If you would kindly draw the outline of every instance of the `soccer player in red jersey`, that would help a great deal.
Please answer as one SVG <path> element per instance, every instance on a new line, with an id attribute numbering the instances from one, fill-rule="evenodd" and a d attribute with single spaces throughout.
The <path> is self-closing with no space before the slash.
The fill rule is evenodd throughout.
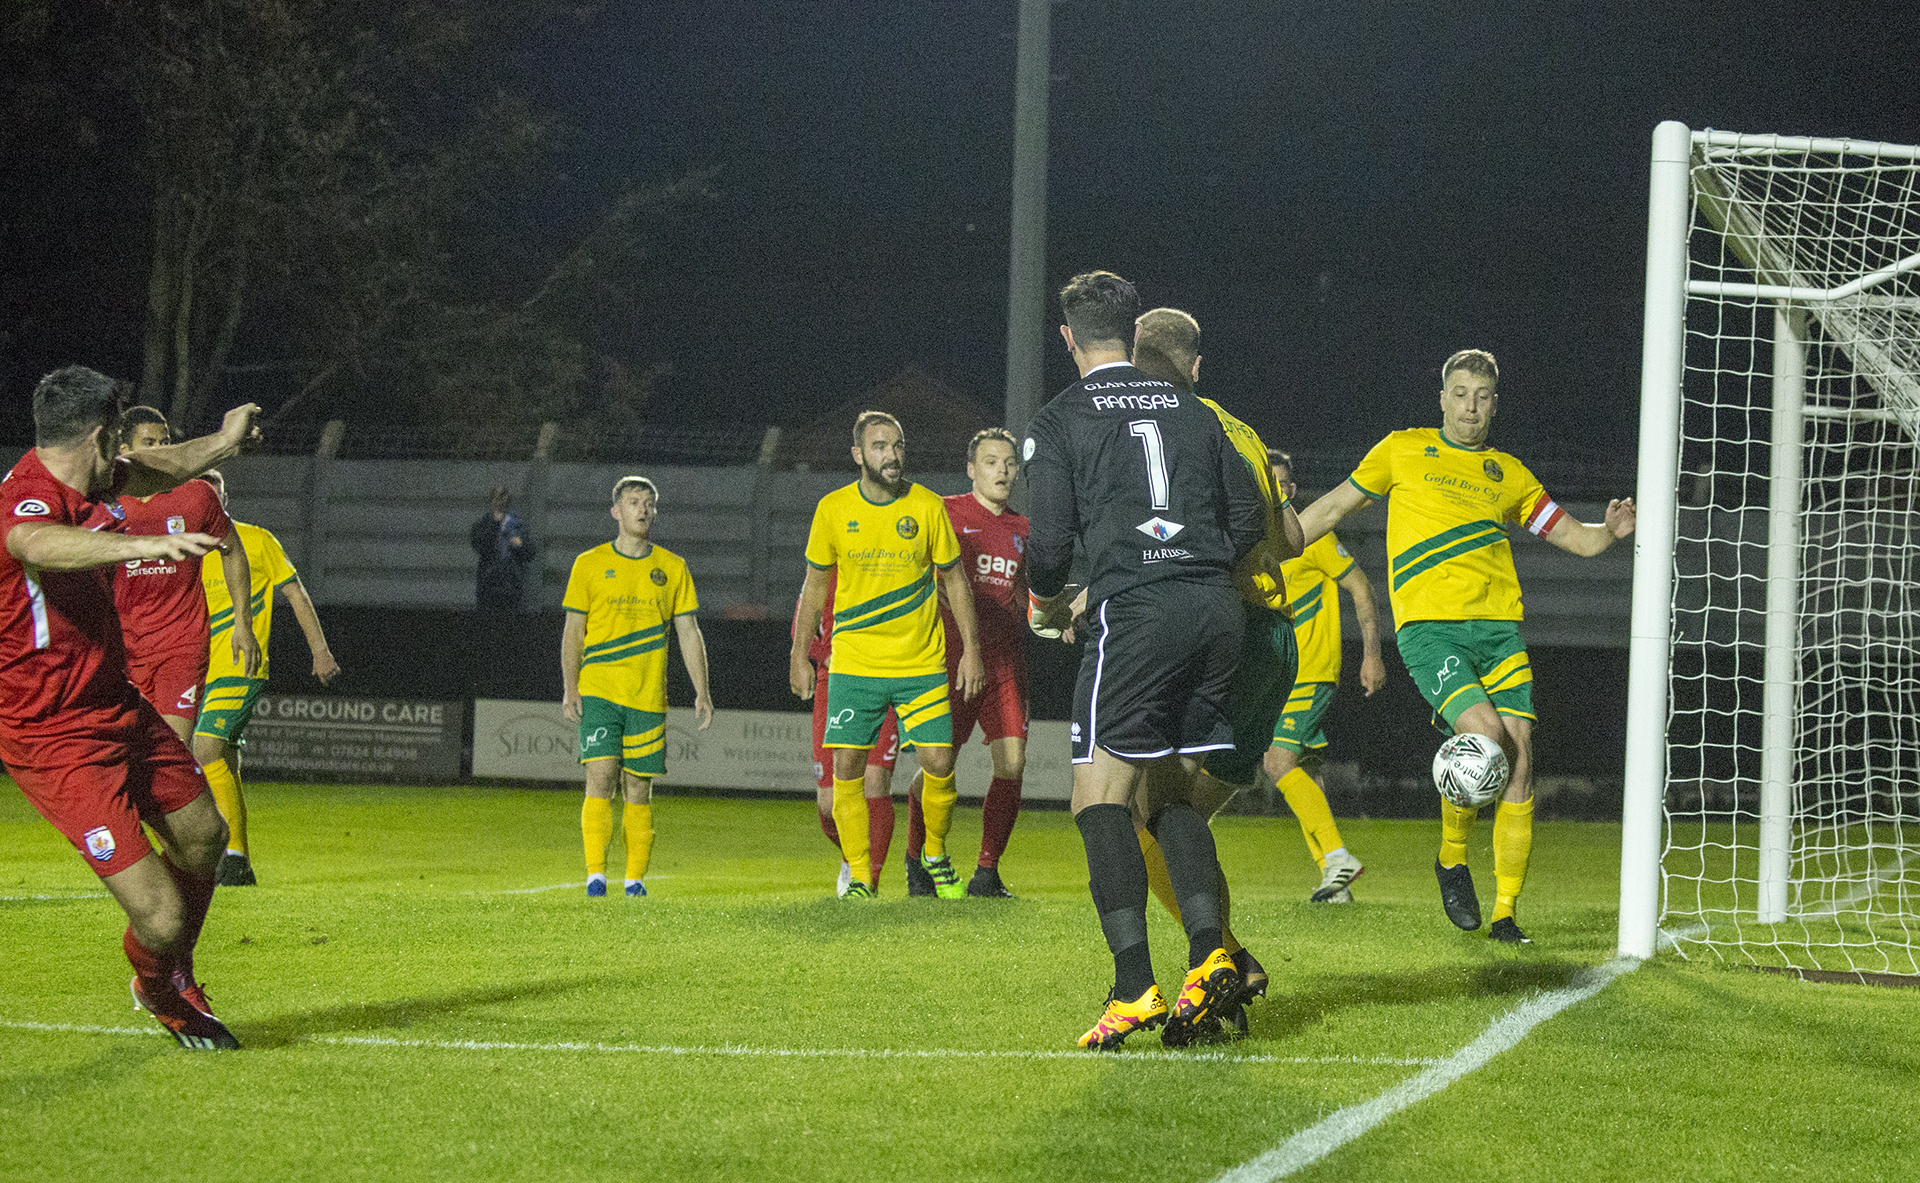
<path id="1" fill-rule="evenodd" d="M 115 606 L 123 626 L 129 679 L 183 742 L 190 744 L 208 668 L 209 620 L 198 555 L 181 560 L 130 560 L 114 569 Z M 212 484 L 196 480 L 147 497 L 123 497 L 119 502 L 126 515 L 120 528 L 132 535 L 196 533 L 215 536 L 228 589 L 251 587 L 249 560 Z M 171 432 L 163 413 L 150 406 L 134 406 L 123 412 L 120 454 L 171 444 Z M 249 596 L 234 597 L 235 628 L 230 638 L 234 660 L 252 677 L 262 663 L 259 645 L 252 632 Z"/>
<path id="2" fill-rule="evenodd" d="M 897 717 L 889 710 L 868 756 L 862 792 L 867 801 L 872 874 L 876 891 L 895 827 L 895 815 L 891 799 L 891 785 L 899 750 Z M 838 852 L 841 839 L 833 815 L 833 763 L 831 751 L 823 745 L 828 715 L 826 694 L 814 695 L 812 728 L 818 811 L 822 832 Z M 806 654 L 822 680 L 826 677 L 830 662 L 833 604 L 838 579 L 829 571 L 827 595 L 820 621 Z M 837 886 L 838 895 L 844 896 L 850 884 L 851 869 L 843 859 Z M 798 628 L 798 602 L 793 627 Z"/>
<path id="3" fill-rule="evenodd" d="M 214 872 L 228 833 L 190 751 L 128 681 L 121 626 L 114 609 L 112 567 L 135 560 L 181 561 L 213 550 L 219 540 L 205 533 L 126 535 L 121 497 L 148 496 L 180 485 L 257 438 L 253 403 L 230 410 L 216 435 L 117 457 L 122 398 L 120 384 L 92 370 L 72 365 L 45 376 L 34 391 L 36 444 L 0 481 L 0 755 L 34 808 L 74 844 L 130 919 L 122 945 L 135 970 L 132 994 L 187 1049 L 237 1048 L 238 1042 L 213 1014 L 193 971 L 193 950 L 214 891 Z M 151 847 L 142 823 L 160 840 L 162 851 Z"/>
<path id="4" fill-rule="evenodd" d="M 993 776 L 983 802 L 982 847 L 966 895 L 1003 899 L 1011 896 L 997 870 L 1019 812 L 1028 728 L 1025 652 L 1027 593 L 1024 562 L 1029 519 L 1007 508 L 1019 467 L 1016 441 L 1008 430 L 996 427 L 979 431 L 969 443 L 967 473 L 973 484 L 972 491 L 943 498 L 961 548 L 961 565 L 971 582 L 986 680 L 978 697 L 951 703 L 955 748 L 969 741 L 977 721 L 992 754 Z M 918 862 L 925 833 L 916 777 L 909 791 L 908 879 L 910 895 L 934 895 L 934 885 Z M 957 678 L 958 646 L 948 646 L 949 682 Z M 943 600 L 942 614 L 949 636 L 957 636 L 957 626 Z"/>

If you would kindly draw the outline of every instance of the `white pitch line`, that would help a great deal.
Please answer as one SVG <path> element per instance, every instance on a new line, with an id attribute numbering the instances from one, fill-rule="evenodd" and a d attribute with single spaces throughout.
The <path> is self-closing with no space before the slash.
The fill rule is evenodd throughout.
<path id="1" fill-rule="evenodd" d="M 20 896 L 0 896 L 0 902 L 26 902 L 84 900 L 108 898 L 109 893 L 100 892 L 94 893 L 60 894 L 39 894 Z"/>
<path id="2" fill-rule="evenodd" d="M 1197 1063 L 1265 1064 L 1330 1064 L 1393 1067 L 1433 1065 L 1432 1059 L 1358 1056 L 1294 1057 L 1206 1052 L 1137 1055 L 1090 1051 L 831 1048 L 822 1049 L 753 1047 L 744 1045 L 680 1046 L 563 1042 L 546 1043 L 457 1040 L 415 1040 L 367 1036 L 301 1036 L 296 1042 L 320 1046 L 373 1047 L 445 1051 L 588 1052 L 670 1056 L 790 1059 L 951 1059 L 1086 1060 L 1121 1065 L 1175 1065 Z M 155 1029 L 7 1021 L 0 1023 L 0 1029 L 52 1033 L 151 1036 Z"/>
<path id="3" fill-rule="evenodd" d="M 1536 1026 L 1569 1007 L 1599 992 L 1615 979 L 1642 964 L 1636 959 L 1621 957 L 1577 975 L 1574 985 L 1534 996 L 1498 1019 L 1475 1041 L 1370 1101 L 1342 1108 L 1313 1126 L 1296 1133 L 1276 1148 L 1220 1175 L 1213 1183 L 1271 1183 L 1314 1163 L 1341 1147 L 1367 1133 L 1393 1115 L 1433 1095 L 1512 1048 Z"/>

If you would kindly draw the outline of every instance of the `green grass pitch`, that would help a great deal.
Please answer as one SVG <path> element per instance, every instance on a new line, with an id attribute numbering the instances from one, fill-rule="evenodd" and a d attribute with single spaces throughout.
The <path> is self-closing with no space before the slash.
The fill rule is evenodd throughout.
<path id="1" fill-rule="evenodd" d="M 1446 924 L 1431 875 L 1436 823 L 1346 821 L 1343 833 L 1368 865 L 1351 908 L 1304 903 L 1317 879 L 1291 820 L 1229 817 L 1214 826 L 1234 891 L 1234 926 L 1274 974 L 1245 1042 L 1175 1053 L 1147 1037 L 1104 1057 L 1074 1051 L 1110 981 L 1075 830 L 1063 812 L 1025 813 L 1002 868 L 1016 901 L 904 899 L 899 832 L 878 902 L 834 901 L 834 858 L 807 802 L 661 798 L 650 899 L 583 897 L 575 795 L 549 791 L 260 785 L 248 789 L 259 888 L 220 890 L 199 953 L 200 977 L 247 1050 L 227 1055 L 184 1054 L 127 1001 L 118 912 L 72 852 L 8 784 L 0 796 L 0 1179 L 303 1180 L 1212 1180 L 1341 1110 L 1370 1101 L 1473 1042 L 1495 1020 L 1613 955 L 1618 832 L 1606 824 L 1542 823 L 1521 916 L 1537 944 L 1512 950 Z M 1667 957 L 1644 966 L 1544 1022 L 1485 1066 L 1383 1121 L 1291 1177 L 1312 1180 L 1912 1179 L 1920 1148 L 1911 1108 L 1920 1062 L 1914 991 L 1810 984 Z M 1178 984 L 1185 943 L 1156 907 L 1151 931 L 1163 987 Z M 977 848 L 979 811 L 960 810 L 952 849 L 963 865 Z M 1472 860 L 1484 891 L 1490 886 L 1489 823 L 1480 825 Z"/>

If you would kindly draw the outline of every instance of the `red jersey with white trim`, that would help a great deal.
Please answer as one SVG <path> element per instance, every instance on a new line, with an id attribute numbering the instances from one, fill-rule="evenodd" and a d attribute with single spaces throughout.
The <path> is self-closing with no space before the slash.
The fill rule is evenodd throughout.
<path id="1" fill-rule="evenodd" d="M 1029 519 L 1009 510 L 996 515 L 969 492 L 943 498 L 960 545 L 962 566 L 971 585 L 983 659 L 990 667 L 997 661 L 1023 661 L 1026 629 L 1027 593 L 1025 566 Z M 957 624 L 943 598 L 942 620 L 950 636 L 958 640 Z"/>
<path id="2" fill-rule="evenodd" d="M 201 580 L 201 556 L 181 560 L 159 559 L 133 560 L 117 565 L 114 569 L 114 595 L 129 660 L 139 662 L 181 653 L 204 654 L 209 634 L 207 602 Z M 126 515 L 122 528 L 125 533 L 137 535 L 200 533 L 223 539 L 232 532 L 232 525 L 211 485 L 201 480 L 190 480 L 176 488 L 144 499 L 124 498 L 120 504 Z M 220 558 L 216 551 L 211 557 L 216 564 Z"/>
<path id="3" fill-rule="evenodd" d="M 75 709 L 119 706 L 130 694 L 120 625 L 113 600 L 111 566 L 68 571 L 46 571 L 25 565 L 0 544 L 0 722 L 10 730 L 28 727 Z M 73 489 L 54 476 L 31 450 L 0 481 L 0 543 L 17 525 L 53 524 L 120 533 L 124 512 L 114 495 L 124 487 L 130 467 L 117 463 L 110 488 L 95 498 Z"/>

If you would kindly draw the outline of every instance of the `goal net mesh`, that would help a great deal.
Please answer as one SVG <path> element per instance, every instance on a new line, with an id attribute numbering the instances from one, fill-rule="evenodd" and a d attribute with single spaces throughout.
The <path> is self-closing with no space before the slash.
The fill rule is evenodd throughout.
<path id="1" fill-rule="evenodd" d="M 1706 950 L 1725 960 L 1828 970 L 1920 974 L 1920 463 L 1920 205 L 1913 149 L 1829 150 L 1744 136 L 1735 145 L 1696 135 L 1690 169 L 1689 270 L 1670 676 L 1661 932 L 1684 955 Z M 1763 711 L 1777 311 L 1795 327 L 1805 349 L 1796 624 L 1790 671 L 1793 701 L 1787 802 L 1784 920 L 1766 913 L 1760 876 Z"/>

